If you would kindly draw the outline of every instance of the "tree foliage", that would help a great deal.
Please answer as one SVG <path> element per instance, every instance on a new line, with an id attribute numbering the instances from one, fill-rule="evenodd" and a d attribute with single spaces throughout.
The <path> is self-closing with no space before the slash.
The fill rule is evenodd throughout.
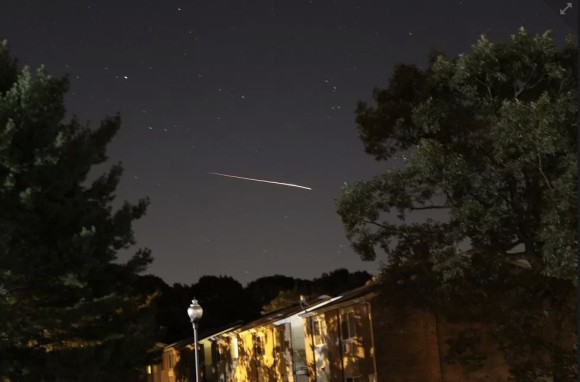
<path id="1" fill-rule="evenodd" d="M 279 292 L 277 296 L 268 303 L 263 306 L 260 313 L 263 315 L 268 314 L 275 311 L 298 304 L 300 300 L 301 295 L 295 288 L 290 290 L 283 290 Z"/>
<path id="2" fill-rule="evenodd" d="M 204 313 L 200 321 L 200 330 L 207 333 L 209 329 L 220 329 L 237 321 L 246 319 L 252 316 L 249 305 L 243 303 L 244 299 L 244 288 L 238 281 L 229 276 L 202 276 L 192 288 L 193 294 L 204 308 Z"/>
<path id="3" fill-rule="evenodd" d="M 9 53 L 6 43 L 0 43 L 0 316 L 0 376 L 8 379 L 37 381 L 46 380 L 118 380 L 145 362 L 144 356 L 151 345 L 151 336 L 154 326 L 149 313 L 155 295 L 140 295 L 133 286 L 137 276 L 151 260 L 149 250 L 141 249 L 126 262 L 120 262 L 117 253 L 135 244 L 131 226 L 133 221 L 144 215 L 148 202 L 145 198 L 136 204 L 125 203 L 115 210 L 112 205 L 122 172 L 121 164 L 116 164 L 90 183 L 87 176 L 93 167 L 106 162 L 106 147 L 120 128 L 119 116 L 105 118 L 97 128 L 90 128 L 75 118 L 65 121 L 64 96 L 68 88 L 68 79 L 51 77 L 43 67 L 35 71 L 19 67 Z"/>
<path id="4" fill-rule="evenodd" d="M 576 229 L 577 139 L 577 49 L 570 38 L 562 48 L 556 47 L 550 33 L 532 35 L 521 28 L 507 43 L 495 44 L 482 36 L 468 53 L 452 59 L 433 53 L 425 71 L 413 65 L 398 64 L 395 68 L 387 88 L 373 90 L 374 104 L 359 103 L 356 113 L 358 129 L 366 151 L 378 160 L 390 161 L 407 156 L 398 166 L 372 179 L 345 187 L 338 202 L 338 210 L 353 246 L 363 259 L 374 259 L 379 249 L 386 254 L 388 266 L 384 275 L 385 284 L 394 300 L 445 310 L 450 316 L 489 321 L 517 380 L 536 381 L 552 377 L 557 381 L 568 380 L 577 373 L 574 367 L 577 251 Z"/>
<path id="5" fill-rule="evenodd" d="M 277 295 L 264 305 L 262 306 L 261 313 L 264 314 L 299 303 L 301 295 L 309 299 L 324 295 L 336 296 L 346 291 L 354 289 L 363 285 L 372 278 L 367 272 L 361 271 L 350 272 L 346 269 L 340 268 L 324 274 L 312 280 L 308 280 L 294 279 L 294 286 L 290 289 L 283 289 L 279 291 Z"/>

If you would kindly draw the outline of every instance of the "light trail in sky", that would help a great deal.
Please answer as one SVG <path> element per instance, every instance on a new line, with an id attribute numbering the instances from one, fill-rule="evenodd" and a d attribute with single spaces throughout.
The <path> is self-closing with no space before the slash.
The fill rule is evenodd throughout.
<path id="1" fill-rule="evenodd" d="M 307 190 L 312 190 L 312 188 L 294 184 L 288 183 L 279 182 L 267 180 L 251 178 L 225 174 L 213 172 L 209 172 L 209 174 L 239 179 L 246 180 L 254 181 L 280 185 L 285 186 L 299 188 Z"/>

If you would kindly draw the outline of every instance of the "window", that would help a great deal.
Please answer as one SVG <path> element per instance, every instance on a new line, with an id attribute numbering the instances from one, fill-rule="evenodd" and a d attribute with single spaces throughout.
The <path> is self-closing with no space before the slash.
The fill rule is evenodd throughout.
<path id="1" fill-rule="evenodd" d="M 313 338 L 314 345 L 321 345 L 325 343 L 326 327 L 326 323 L 323 315 L 322 317 L 317 317 L 311 318 L 312 322 L 312 326 Z"/>
<path id="2" fill-rule="evenodd" d="M 349 311 L 340 314 L 341 340 L 348 340 L 352 338 L 356 337 L 356 320 L 355 316 L 354 311 Z"/>
<path id="3" fill-rule="evenodd" d="M 212 360 L 214 363 L 218 363 L 220 360 L 220 353 L 219 344 L 216 342 L 212 342 L 211 346 L 212 354 Z"/>
<path id="4" fill-rule="evenodd" d="M 254 337 L 254 349 L 255 355 L 259 356 L 263 356 L 264 354 L 264 337 L 258 335 Z"/>
<path id="5" fill-rule="evenodd" d="M 230 342 L 230 355 L 232 359 L 237 360 L 239 356 L 239 346 L 237 337 L 231 337 Z"/>

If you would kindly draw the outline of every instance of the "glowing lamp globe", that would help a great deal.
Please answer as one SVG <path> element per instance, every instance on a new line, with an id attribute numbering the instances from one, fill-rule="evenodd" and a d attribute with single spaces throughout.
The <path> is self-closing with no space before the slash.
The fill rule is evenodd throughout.
<path id="1" fill-rule="evenodd" d="M 189 317 L 191 322 L 194 323 L 198 322 L 201 318 L 203 314 L 203 310 L 196 299 L 193 299 L 187 311 Z"/>

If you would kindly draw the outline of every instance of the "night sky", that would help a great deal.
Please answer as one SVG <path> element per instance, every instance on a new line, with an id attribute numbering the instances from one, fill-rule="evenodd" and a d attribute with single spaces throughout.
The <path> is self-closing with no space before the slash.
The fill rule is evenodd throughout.
<path id="1" fill-rule="evenodd" d="M 244 283 L 265 275 L 281 274 L 308 279 L 340 267 L 376 272 L 380 262 L 363 263 L 349 246 L 334 204 L 343 184 L 369 178 L 390 166 L 401 166 L 402 157 L 390 164 L 378 163 L 365 154 L 356 130 L 354 110 L 358 100 L 370 100 L 373 87 L 386 85 L 395 62 L 413 63 L 424 67 L 431 46 L 453 55 L 468 50 L 482 32 L 494 41 L 505 40 L 521 26 L 535 33 L 551 29 L 557 42 L 575 30 L 556 12 L 559 2 L 536 0 L 393 1 L 252 0 L 162 1 L 126 0 L 2 0 L 0 8 L 0 38 L 6 38 L 19 61 L 34 68 L 44 63 L 52 75 L 70 74 L 71 88 L 67 100 L 68 111 L 95 126 L 103 116 L 121 112 L 123 128 L 109 148 L 110 161 L 123 161 L 125 172 L 117 198 L 132 201 L 147 196 L 152 200 L 147 216 L 135 224 L 138 246 L 151 248 L 155 261 L 148 270 L 169 282 L 194 283 L 201 275 L 229 275 Z M 309 190 L 216 176 L 212 172 L 291 183 L 313 188 Z"/>

